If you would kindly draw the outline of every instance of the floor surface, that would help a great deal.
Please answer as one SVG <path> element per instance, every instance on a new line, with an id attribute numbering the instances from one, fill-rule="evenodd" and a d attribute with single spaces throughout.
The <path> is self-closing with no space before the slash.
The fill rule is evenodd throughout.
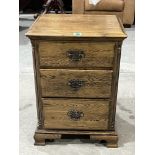
<path id="1" fill-rule="evenodd" d="M 115 149 L 110 149 L 103 146 L 103 145 L 96 142 L 83 141 L 78 139 L 68 140 L 58 140 L 45 146 L 34 146 L 33 136 L 37 123 L 34 85 L 33 69 L 32 60 L 31 45 L 29 39 L 25 37 L 25 33 L 34 20 L 32 16 L 28 16 L 20 17 L 19 26 L 20 35 L 19 38 L 20 74 L 20 101 L 19 99 L 20 105 L 20 143 L 20 155 L 134 155 L 134 130 L 135 126 L 134 124 L 135 120 L 134 109 L 135 90 L 134 86 L 135 76 L 135 69 L 134 67 L 135 61 L 134 35 L 135 31 L 134 27 L 132 28 L 125 29 L 128 35 L 128 37 L 124 42 L 122 49 L 122 53 L 121 62 L 119 83 L 118 94 L 117 108 L 116 121 L 116 126 L 119 137 L 119 147 Z"/>

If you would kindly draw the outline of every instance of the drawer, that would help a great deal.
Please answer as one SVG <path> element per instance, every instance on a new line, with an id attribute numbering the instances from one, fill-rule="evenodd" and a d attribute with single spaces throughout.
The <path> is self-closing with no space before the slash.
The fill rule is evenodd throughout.
<path id="1" fill-rule="evenodd" d="M 75 99 L 44 99 L 42 100 L 43 104 L 43 108 L 44 128 L 47 129 L 76 129 L 83 130 L 104 130 L 108 129 L 109 108 L 109 101 L 102 100 L 102 99 Z"/>
<path id="2" fill-rule="evenodd" d="M 79 67 L 80 68 L 88 67 L 111 67 L 113 66 L 114 52 L 114 47 L 115 43 L 111 42 L 107 42 L 85 43 L 86 42 L 82 43 L 81 42 L 77 43 L 72 42 L 70 43 L 59 43 L 50 41 L 48 42 L 39 42 L 39 51 L 40 65 L 41 67 L 66 68 L 74 68 Z"/>
<path id="3" fill-rule="evenodd" d="M 107 98 L 111 97 L 112 74 L 112 70 L 77 70 L 57 69 L 40 69 L 41 83 L 42 96 L 45 97 L 72 97 L 99 98 Z"/>

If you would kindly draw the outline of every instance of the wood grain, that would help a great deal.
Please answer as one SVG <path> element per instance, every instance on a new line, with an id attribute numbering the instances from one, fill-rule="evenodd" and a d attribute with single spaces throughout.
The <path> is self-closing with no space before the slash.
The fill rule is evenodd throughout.
<path id="1" fill-rule="evenodd" d="M 105 140 L 107 143 L 107 147 L 117 147 L 118 136 L 115 132 L 115 119 L 117 95 L 121 49 L 122 42 L 127 36 L 124 31 L 122 23 L 115 15 L 70 15 L 63 14 L 63 15 L 49 15 L 40 15 L 26 34 L 31 40 L 33 51 L 33 55 L 35 79 L 37 102 L 38 126 L 34 136 L 36 146 L 37 145 L 45 145 L 45 139 L 58 139 L 63 138 L 63 135 L 84 135 L 89 136 L 90 139 L 100 141 Z M 82 51 L 82 56 L 77 53 L 73 56 L 78 57 L 78 59 L 74 59 L 67 54 L 69 50 L 74 51 Z"/>
<path id="2" fill-rule="evenodd" d="M 112 131 L 96 131 L 90 130 L 92 131 L 86 130 L 82 130 L 84 131 L 78 130 L 48 130 L 43 129 L 39 130 L 37 129 L 34 136 L 36 146 L 37 145 L 46 145 L 45 140 L 48 139 L 53 140 L 57 139 L 61 139 L 64 135 L 70 135 L 71 138 L 73 136 L 71 135 L 82 136 L 89 136 L 90 140 L 106 141 L 105 145 L 110 148 L 114 148 L 118 147 L 118 136 L 116 132 Z"/>
<path id="3" fill-rule="evenodd" d="M 93 43 L 87 42 L 65 42 L 63 43 L 59 42 L 45 41 L 41 41 L 37 44 L 39 45 L 40 65 L 43 69 L 43 67 L 56 68 L 95 68 L 100 67 L 98 68 L 107 67 L 111 67 L 113 66 L 114 52 L 115 43 L 113 42 L 91 42 Z M 69 50 L 75 51 L 79 52 L 78 51 L 82 50 L 85 56 L 78 61 L 73 61 L 73 60 L 69 58 L 68 53 Z"/>
<path id="4" fill-rule="evenodd" d="M 38 128 L 42 128 L 43 121 L 42 118 L 42 110 L 41 95 L 40 82 L 40 78 L 39 65 L 40 67 L 39 62 L 39 56 L 37 52 L 38 50 L 37 51 L 38 46 L 36 45 L 38 45 L 36 40 L 31 40 L 32 47 L 33 61 L 34 76 L 35 84 L 36 100 L 37 110 L 38 124 Z"/>
<path id="5" fill-rule="evenodd" d="M 44 124 L 44 128 L 47 129 L 75 129 L 94 130 L 104 130 L 108 129 L 108 123 L 109 105 L 109 101 L 101 100 L 93 99 L 95 100 L 87 99 L 43 99 L 43 106 Z M 70 110 L 74 110 L 82 112 L 85 115 L 78 120 L 73 120 L 67 115 Z"/>
<path id="6" fill-rule="evenodd" d="M 109 98 L 111 95 L 112 72 L 111 70 L 79 70 L 59 69 L 40 69 L 41 80 L 42 96 L 45 97 L 76 97 L 81 98 L 79 97 L 94 98 Z M 69 84 L 69 82 L 72 80 L 79 80 L 84 82 L 82 86 L 77 90 L 74 90 Z"/>
<path id="7" fill-rule="evenodd" d="M 110 121 L 109 125 L 109 129 L 111 130 L 115 130 L 115 116 L 116 112 L 117 96 L 118 86 L 119 74 L 120 62 L 121 54 L 121 50 L 122 42 L 117 42 L 115 45 L 115 57 L 113 67 L 113 73 L 112 88 L 112 98 L 111 96 L 112 101 L 110 105 L 110 110 L 109 123 Z"/>
<path id="8" fill-rule="evenodd" d="M 51 14 L 46 14 L 41 16 L 40 16 L 36 23 L 33 24 L 33 25 L 26 34 L 26 35 L 30 37 L 33 36 L 42 36 L 58 37 L 76 37 L 77 39 L 83 37 L 105 37 L 122 38 L 122 40 L 127 37 L 124 33 L 120 25 L 116 16 L 114 15 L 92 15 L 72 14 L 60 14 L 55 15 Z M 78 36 L 74 36 L 74 32 L 75 34 L 76 32 L 80 32 L 81 33 L 80 37 Z"/>

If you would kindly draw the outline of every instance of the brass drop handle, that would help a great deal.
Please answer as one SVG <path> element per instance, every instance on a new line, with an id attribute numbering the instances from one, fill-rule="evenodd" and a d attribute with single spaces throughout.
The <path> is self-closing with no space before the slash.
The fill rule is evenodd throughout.
<path id="1" fill-rule="evenodd" d="M 73 80 L 69 80 L 68 84 L 73 90 L 77 91 L 78 90 L 83 86 L 84 86 L 85 82 L 83 80 L 75 79 L 71 79 Z"/>
<path id="2" fill-rule="evenodd" d="M 85 54 L 83 50 L 76 49 L 72 49 L 67 51 L 67 56 L 71 61 L 75 62 L 79 61 L 86 56 L 85 55 Z"/>
<path id="3" fill-rule="evenodd" d="M 81 117 L 84 117 L 84 113 L 80 111 L 73 109 L 71 110 L 69 110 L 67 114 L 70 118 L 72 120 L 77 121 L 81 119 Z"/>

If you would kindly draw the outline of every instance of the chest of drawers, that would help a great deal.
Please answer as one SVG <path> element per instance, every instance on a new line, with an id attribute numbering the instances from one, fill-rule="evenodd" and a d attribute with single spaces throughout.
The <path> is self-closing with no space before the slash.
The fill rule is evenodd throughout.
<path id="1" fill-rule="evenodd" d="M 109 147 L 117 147 L 118 136 L 115 130 L 115 114 L 116 108 L 117 92 L 121 51 L 122 40 L 127 37 L 119 20 L 116 16 L 112 15 L 53 15 L 47 14 L 41 16 L 35 21 L 26 34 L 30 38 L 33 49 L 33 55 L 36 95 L 37 103 L 38 125 L 34 137 L 36 145 L 45 145 L 45 140 L 48 139 L 53 140 L 62 138 L 66 135 L 83 135 L 93 140 L 106 141 L 106 145 Z"/>

